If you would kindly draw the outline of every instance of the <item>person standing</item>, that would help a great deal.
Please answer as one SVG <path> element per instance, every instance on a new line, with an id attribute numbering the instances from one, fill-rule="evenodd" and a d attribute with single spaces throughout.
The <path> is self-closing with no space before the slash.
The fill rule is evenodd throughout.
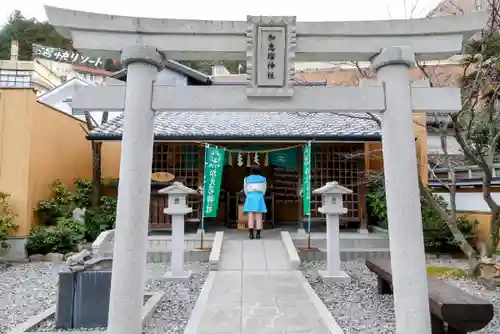
<path id="1" fill-rule="evenodd" d="M 267 181 L 265 177 L 261 175 L 260 167 L 258 165 L 254 165 L 251 169 L 250 175 L 244 179 L 244 192 L 246 196 L 243 208 L 243 212 L 247 213 L 248 218 L 249 238 L 252 239 L 256 238 L 261 239 L 261 231 L 263 227 L 263 214 L 267 212 L 265 201 L 265 193 L 267 189 Z M 254 226 L 256 230 L 256 236 L 254 236 Z"/>

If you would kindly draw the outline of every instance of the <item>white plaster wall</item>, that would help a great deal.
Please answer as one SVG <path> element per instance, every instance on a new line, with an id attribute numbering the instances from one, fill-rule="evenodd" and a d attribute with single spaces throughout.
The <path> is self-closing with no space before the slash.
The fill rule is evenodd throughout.
<path id="1" fill-rule="evenodd" d="M 69 81 L 58 86 L 53 89 L 48 93 L 38 99 L 39 101 L 49 105 L 54 106 L 67 99 L 72 97 L 78 89 L 78 88 L 87 86 L 89 83 L 76 79 Z"/>
<path id="2" fill-rule="evenodd" d="M 183 75 L 179 73 L 172 71 L 169 69 L 164 69 L 157 74 L 156 83 L 157 84 L 167 85 L 174 86 L 187 86 L 187 78 Z"/>
<path id="3" fill-rule="evenodd" d="M 231 74 L 227 69 L 225 66 L 221 65 L 214 65 L 216 66 L 212 66 L 212 74 L 213 76 L 220 75 L 229 75 Z"/>
<path id="4" fill-rule="evenodd" d="M 490 212 L 490 211 L 486 203 L 482 197 L 482 193 L 457 193 L 456 198 L 456 205 L 458 211 L 465 211 L 486 212 Z M 439 194 L 448 204 L 450 199 L 450 195 L 446 193 Z M 500 193 L 492 193 L 493 199 L 498 203 L 500 203 Z"/>
<path id="5" fill-rule="evenodd" d="M 67 76 L 68 80 L 72 78 L 76 77 L 96 85 L 102 85 L 104 81 L 105 77 L 91 73 L 79 72 L 73 71 Z"/>
<path id="6" fill-rule="evenodd" d="M 217 84 L 218 83 L 246 83 L 246 74 L 234 74 L 222 75 L 218 74 L 213 76 L 212 77 L 213 82 Z"/>
<path id="7" fill-rule="evenodd" d="M 445 152 L 441 149 L 440 134 L 434 134 L 429 132 L 427 141 L 428 147 L 428 154 L 442 154 Z M 447 135 L 448 153 L 453 155 L 457 154 L 461 154 L 460 146 L 453 135 Z"/>
<path id="8" fill-rule="evenodd" d="M 70 105 L 68 103 L 64 102 L 59 102 L 53 105 L 52 106 L 56 109 L 63 112 L 68 114 L 72 114 L 72 109 Z"/>
<path id="9" fill-rule="evenodd" d="M 84 120 L 84 115 L 81 113 L 73 114 L 71 103 L 65 102 L 63 101 L 70 100 L 75 94 L 79 88 L 84 87 L 88 85 L 88 83 L 80 80 L 76 79 L 67 82 L 58 87 L 55 88 L 50 92 L 38 98 L 39 101 L 48 105 L 62 112 L 72 115 L 77 118 Z M 101 124 L 102 116 L 103 113 L 100 111 L 92 111 L 91 114 L 98 124 Z M 109 121 L 120 114 L 119 112 L 110 112 L 108 118 Z M 77 72 L 73 72 L 73 74 L 77 74 Z M 120 80 L 118 83 L 122 83 Z"/>

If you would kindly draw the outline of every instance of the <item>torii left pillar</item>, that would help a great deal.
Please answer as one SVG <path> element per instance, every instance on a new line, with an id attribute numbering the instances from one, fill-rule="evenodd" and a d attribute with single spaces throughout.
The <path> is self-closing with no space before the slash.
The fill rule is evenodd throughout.
<path id="1" fill-rule="evenodd" d="M 150 196 L 153 142 L 154 138 L 154 113 L 151 108 L 153 83 L 165 57 L 154 48 L 138 44 L 122 50 L 121 61 L 127 68 L 127 76 L 124 119 L 124 126 L 120 166 L 120 181 L 118 189 L 118 197 L 110 301 L 107 334 L 137 334 L 142 333 L 142 314 L 144 298 L 144 286 L 146 278 L 146 259 L 148 224 Z"/>

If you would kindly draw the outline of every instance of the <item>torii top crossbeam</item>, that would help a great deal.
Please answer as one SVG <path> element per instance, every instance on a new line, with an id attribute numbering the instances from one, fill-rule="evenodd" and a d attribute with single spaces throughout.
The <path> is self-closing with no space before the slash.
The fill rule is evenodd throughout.
<path id="1" fill-rule="evenodd" d="M 155 47 L 169 59 L 184 60 L 246 60 L 249 24 L 245 21 L 217 21 L 143 18 L 100 14 L 46 6 L 46 13 L 50 22 L 64 36 L 72 39 L 75 47 L 81 51 L 96 55 L 116 56 L 111 53 L 118 53 L 126 46 L 139 43 Z M 398 45 L 409 46 L 415 54 L 417 60 L 438 60 L 445 59 L 460 52 L 464 43 L 476 32 L 484 27 L 487 17 L 487 12 L 475 12 L 466 15 L 448 16 L 418 19 L 378 21 L 330 22 L 295 22 L 295 17 L 288 23 L 296 33 L 295 60 L 302 61 L 368 61 L 383 48 Z"/>

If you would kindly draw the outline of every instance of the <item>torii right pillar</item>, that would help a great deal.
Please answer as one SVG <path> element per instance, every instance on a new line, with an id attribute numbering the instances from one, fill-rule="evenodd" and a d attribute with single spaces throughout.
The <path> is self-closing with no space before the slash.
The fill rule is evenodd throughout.
<path id="1" fill-rule="evenodd" d="M 409 47 L 390 47 L 382 49 L 380 53 L 372 59 L 372 66 L 377 75 L 377 80 L 384 85 L 386 104 L 386 108 L 382 115 L 382 139 L 389 232 L 396 324 L 396 333 L 401 334 L 431 334 L 431 329 L 428 296 L 428 289 L 423 234 L 418 179 L 416 150 L 414 136 L 409 68 L 415 66 L 415 55 Z"/>

